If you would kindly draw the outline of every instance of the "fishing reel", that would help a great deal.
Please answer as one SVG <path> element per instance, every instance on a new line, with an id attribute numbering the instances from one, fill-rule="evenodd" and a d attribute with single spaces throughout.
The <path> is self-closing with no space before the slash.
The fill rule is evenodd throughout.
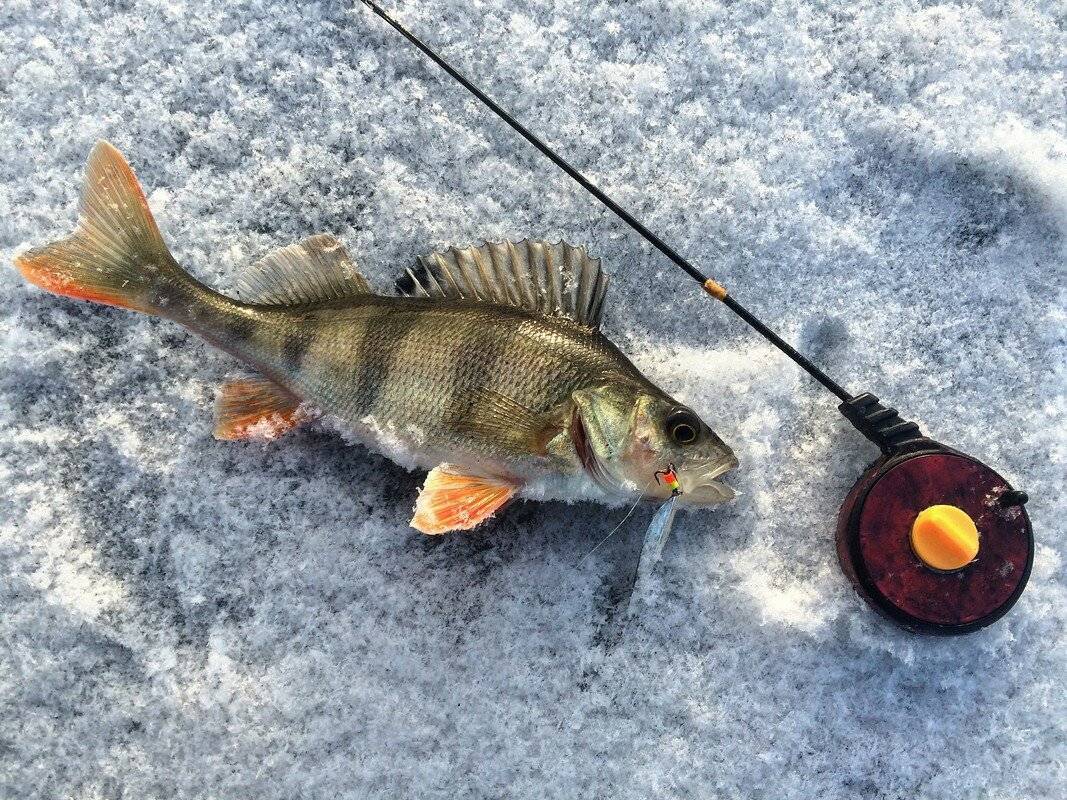
<path id="1" fill-rule="evenodd" d="M 982 462 L 922 435 L 917 424 L 903 420 L 895 409 L 883 405 L 876 396 L 865 392 L 840 404 L 839 410 L 864 436 L 881 448 L 882 454 L 855 483 L 840 509 L 836 535 L 837 551 L 841 566 L 859 594 L 877 611 L 911 631 L 947 635 L 967 633 L 989 625 L 1007 613 L 1021 595 L 1031 571 L 1034 547 L 1032 528 L 1025 506 L 1027 494 L 1014 489 L 1003 477 Z"/>

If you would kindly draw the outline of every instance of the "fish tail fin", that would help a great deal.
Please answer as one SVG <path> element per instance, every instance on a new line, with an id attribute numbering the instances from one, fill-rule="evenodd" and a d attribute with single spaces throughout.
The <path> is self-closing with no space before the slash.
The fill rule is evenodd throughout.
<path id="1" fill-rule="evenodd" d="M 149 314 L 171 316 L 167 308 L 189 299 L 201 287 L 172 257 L 161 236 L 150 211 L 143 191 L 132 170 L 118 150 L 105 140 L 94 146 L 87 163 L 77 228 L 70 237 L 23 253 L 15 258 L 15 265 L 28 281 L 54 294 L 130 309 Z"/>

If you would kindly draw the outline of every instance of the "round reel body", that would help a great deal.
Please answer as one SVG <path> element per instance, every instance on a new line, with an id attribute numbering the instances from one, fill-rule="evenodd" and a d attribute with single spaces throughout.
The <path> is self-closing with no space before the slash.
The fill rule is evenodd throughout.
<path id="1" fill-rule="evenodd" d="M 911 631 L 947 635 L 967 633 L 989 625 L 1007 613 L 1021 595 L 1030 574 L 1034 548 L 1032 529 L 1024 504 L 1028 498 L 983 462 L 922 436 L 915 425 L 895 419 L 896 427 L 911 426 L 896 442 L 867 435 L 883 447 L 883 456 L 871 465 L 852 488 L 840 510 L 836 539 L 839 562 L 861 596 L 880 613 Z M 921 512 L 936 505 L 951 505 L 967 513 L 979 531 L 978 556 L 961 568 L 946 572 L 927 566 L 912 547 L 912 527 Z M 841 409 L 856 424 L 855 414 Z"/>

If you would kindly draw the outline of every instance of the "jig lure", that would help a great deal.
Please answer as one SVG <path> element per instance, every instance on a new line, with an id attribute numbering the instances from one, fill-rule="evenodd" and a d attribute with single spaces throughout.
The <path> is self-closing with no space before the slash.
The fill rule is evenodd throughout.
<path id="1" fill-rule="evenodd" d="M 667 538 L 673 525 L 677 498 L 683 493 L 672 463 L 666 469 L 655 473 L 657 484 L 661 480 L 671 491 L 671 495 L 656 511 L 646 532 L 637 572 L 639 580 L 649 575 L 656 564 L 660 561 Z"/>
<path id="2" fill-rule="evenodd" d="M 719 301 L 804 370 L 839 401 L 838 409 L 861 434 L 881 449 L 881 456 L 863 473 L 845 499 L 838 516 L 836 545 L 841 567 L 862 597 L 879 612 L 910 630 L 941 634 L 959 634 L 982 628 L 1003 616 L 1020 597 L 1030 574 L 1034 548 L 1032 528 L 1024 506 L 1028 498 L 982 461 L 935 441 L 870 392 L 851 394 L 757 318 L 715 279 L 705 275 L 549 147 L 450 64 L 372 0 L 362 2 L 527 141 Z M 677 494 L 659 508 L 647 533 L 638 572 L 651 570 L 669 533 Z"/>

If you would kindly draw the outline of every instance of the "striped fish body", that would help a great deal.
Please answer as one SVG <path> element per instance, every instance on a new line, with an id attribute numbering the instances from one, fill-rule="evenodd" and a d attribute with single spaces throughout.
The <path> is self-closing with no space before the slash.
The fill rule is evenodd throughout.
<path id="1" fill-rule="evenodd" d="M 226 348 L 314 407 L 341 420 L 347 427 L 408 466 L 428 468 L 445 463 L 531 480 L 551 474 L 582 475 L 582 461 L 573 446 L 547 447 L 568 422 L 566 412 L 572 393 L 607 383 L 653 388 L 623 354 L 597 330 L 562 317 L 548 317 L 517 308 L 464 300 L 362 295 L 342 306 L 334 303 L 295 309 L 251 308 L 245 313 L 255 321 L 226 333 L 230 317 L 222 312 L 213 328 L 229 338 Z M 510 427 L 533 418 L 538 429 L 517 431 Z M 596 494 L 595 484 L 589 481 L 588 492 Z"/>
<path id="2" fill-rule="evenodd" d="M 89 159 L 78 228 L 71 237 L 20 255 L 15 263 L 27 280 L 54 293 L 171 318 L 259 372 L 259 377 L 230 380 L 220 394 L 215 432 L 218 439 L 275 438 L 320 412 L 328 414 L 405 466 L 431 469 L 416 504 L 412 525 L 426 534 L 473 528 L 518 496 L 598 499 L 672 496 L 680 486 L 686 502 L 707 505 L 733 496 L 716 478 L 738 463 L 729 449 L 696 415 L 650 383 L 598 329 L 608 277 L 583 248 L 537 241 L 492 243 L 425 256 L 401 297 L 375 294 L 336 239 L 320 235 L 268 255 L 243 275 L 232 298 L 201 284 L 175 262 L 162 240 L 134 174 L 116 149 L 101 142 Z M 677 478 L 671 490 L 657 479 L 665 470 Z"/>

